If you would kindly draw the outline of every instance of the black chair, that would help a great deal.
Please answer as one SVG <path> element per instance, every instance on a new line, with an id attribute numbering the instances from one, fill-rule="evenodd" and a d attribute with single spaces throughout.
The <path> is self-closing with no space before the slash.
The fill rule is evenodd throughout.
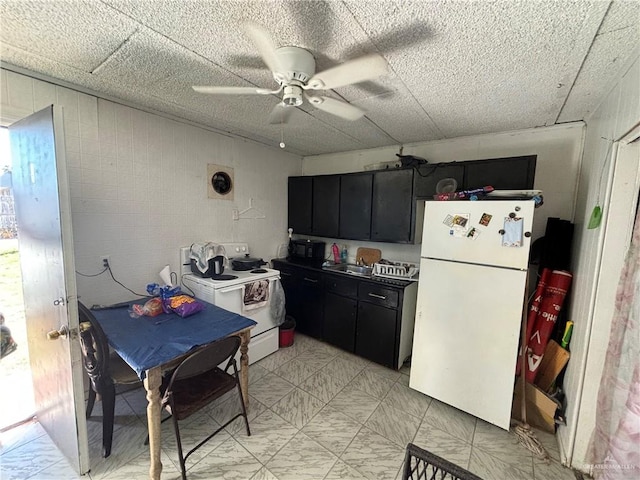
<path id="1" fill-rule="evenodd" d="M 190 455 L 237 418 L 244 417 L 247 435 L 251 435 L 236 364 L 235 357 L 241 342 L 240 337 L 232 336 L 198 348 L 192 353 L 175 369 L 168 382 L 162 400 L 162 407 L 168 411 L 173 421 L 177 444 L 182 475 L 182 479 L 186 480 L 185 461 Z M 241 411 L 212 433 L 184 455 L 181 442 L 178 422 L 187 418 L 234 388 L 237 388 Z M 226 363 L 224 370 L 217 366 Z"/>
<path id="2" fill-rule="evenodd" d="M 104 458 L 110 456 L 112 444 L 115 408 L 116 385 L 127 385 L 142 384 L 136 372 L 116 353 L 110 351 L 106 337 L 101 327 L 90 310 L 80 302 L 78 302 L 80 326 L 80 340 L 84 366 L 90 380 L 90 385 L 86 411 L 86 419 L 90 418 L 97 395 L 99 395 L 102 402 L 103 418 L 103 445 L 102 454 Z"/>
<path id="3" fill-rule="evenodd" d="M 470 472 L 438 456 L 409 442 L 406 449 L 402 480 L 482 480 L 481 478 Z"/>

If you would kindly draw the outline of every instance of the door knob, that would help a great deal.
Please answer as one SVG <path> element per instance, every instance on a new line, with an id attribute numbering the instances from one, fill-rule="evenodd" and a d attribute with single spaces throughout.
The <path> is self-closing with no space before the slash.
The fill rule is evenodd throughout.
<path id="1" fill-rule="evenodd" d="M 53 330 L 48 332 L 46 337 L 50 340 L 55 340 L 59 338 L 60 337 L 67 337 L 69 334 L 69 330 L 67 326 L 66 325 L 62 325 L 58 330 Z"/>

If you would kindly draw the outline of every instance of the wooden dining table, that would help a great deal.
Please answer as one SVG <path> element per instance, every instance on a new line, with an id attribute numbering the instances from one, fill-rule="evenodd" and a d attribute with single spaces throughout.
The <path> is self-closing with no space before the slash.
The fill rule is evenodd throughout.
<path id="1" fill-rule="evenodd" d="M 91 310 L 104 331 L 110 345 L 137 373 L 143 382 L 146 390 L 150 456 L 150 465 L 149 476 L 151 480 L 160 480 L 162 470 L 161 455 L 161 394 L 160 389 L 163 372 L 176 367 L 196 347 L 208 344 L 229 336 L 237 335 L 241 338 L 240 353 L 240 380 L 244 403 L 248 408 L 248 346 L 250 339 L 250 330 L 256 325 L 255 321 L 208 303 L 201 301 L 205 308 L 200 312 L 184 318 L 174 313 L 160 315 L 153 317 L 133 317 L 129 306 L 107 309 Z"/>

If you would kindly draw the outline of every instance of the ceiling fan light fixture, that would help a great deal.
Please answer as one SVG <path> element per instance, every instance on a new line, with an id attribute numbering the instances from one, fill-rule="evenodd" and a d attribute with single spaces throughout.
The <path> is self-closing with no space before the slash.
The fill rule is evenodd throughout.
<path id="1" fill-rule="evenodd" d="M 289 85 L 284 87 L 283 104 L 286 106 L 292 106 L 296 107 L 302 105 L 303 101 L 302 93 L 303 91 L 301 87 L 296 85 Z"/>

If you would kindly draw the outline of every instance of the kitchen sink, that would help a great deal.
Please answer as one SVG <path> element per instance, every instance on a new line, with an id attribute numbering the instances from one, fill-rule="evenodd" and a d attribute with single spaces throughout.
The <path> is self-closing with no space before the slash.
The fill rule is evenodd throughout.
<path id="1" fill-rule="evenodd" d="M 373 268 L 371 267 L 352 264 L 338 264 L 322 267 L 328 270 L 347 274 L 367 277 L 371 277 Z"/>

